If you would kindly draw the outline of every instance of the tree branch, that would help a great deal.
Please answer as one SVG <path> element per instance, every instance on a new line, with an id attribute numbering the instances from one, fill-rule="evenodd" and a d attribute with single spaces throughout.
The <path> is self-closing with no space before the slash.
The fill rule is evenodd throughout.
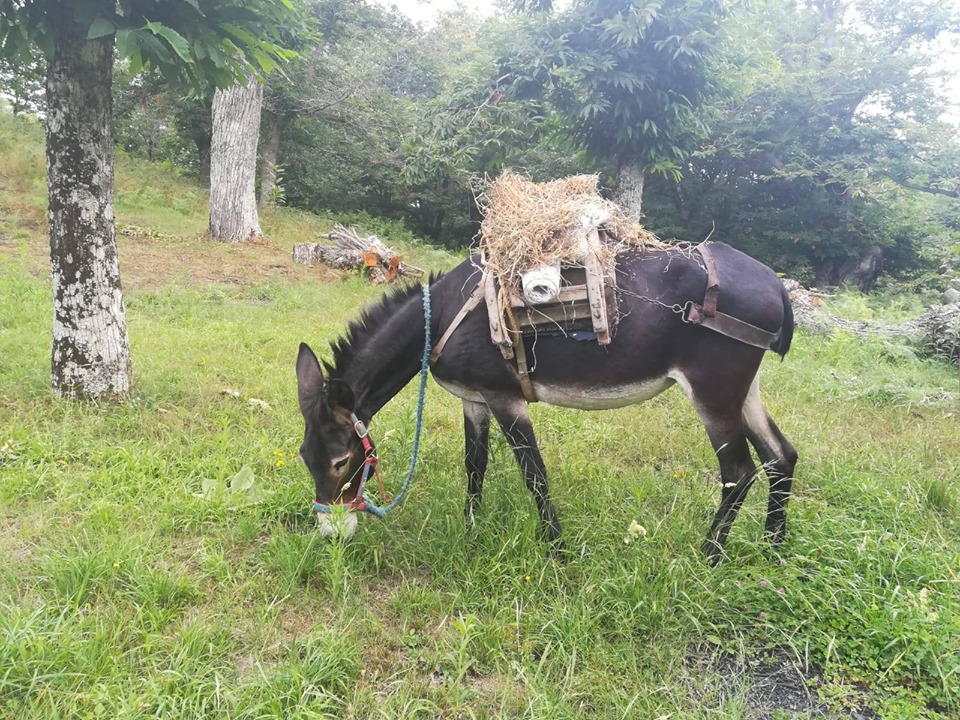
<path id="1" fill-rule="evenodd" d="M 918 191 L 936 195 L 940 195 L 956 199 L 960 199 L 960 190 L 947 190 L 931 186 L 920 185 L 898 179 L 892 176 L 888 175 L 895 182 L 904 188 Z"/>

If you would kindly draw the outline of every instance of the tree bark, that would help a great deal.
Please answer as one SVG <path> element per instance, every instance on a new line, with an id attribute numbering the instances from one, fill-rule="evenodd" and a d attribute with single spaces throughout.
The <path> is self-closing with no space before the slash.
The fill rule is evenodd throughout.
<path id="1" fill-rule="evenodd" d="M 262 115 L 262 120 L 266 125 L 263 149 L 261 153 L 260 192 L 259 204 L 261 208 L 268 207 L 275 205 L 277 200 L 276 185 L 279 149 L 282 133 L 287 123 L 287 118 L 265 109 Z"/>
<path id="2" fill-rule="evenodd" d="M 839 268 L 838 284 L 856 284 L 860 292 L 869 292 L 882 271 L 883 257 L 883 250 L 878 246 L 871 246 L 860 260 L 849 261 Z"/>
<path id="3" fill-rule="evenodd" d="M 210 220 L 208 232 L 214 238 L 223 242 L 239 242 L 262 234 L 258 219 L 255 188 L 257 149 L 262 101 L 262 86 L 250 77 L 246 87 L 237 84 L 226 89 L 218 89 L 214 95 L 212 111 L 212 134 L 210 180 Z"/>
<path id="4" fill-rule="evenodd" d="M 623 163 L 618 170 L 618 183 L 614 198 L 616 203 L 621 207 L 626 214 L 639 221 L 642 215 L 642 201 L 645 179 L 645 175 L 640 165 L 635 163 Z"/>
<path id="5" fill-rule="evenodd" d="M 71 13 L 63 13 L 55 52 L 48 65 L 46 80 L 46 157 L 48 180 L 48 209 L 54 313 L 52 357 L 52 386 L 58 397 L 118 400 L 130 390 L 131 361 L 119 272 L 113 201 L 112 69 L 114 36 L 86 40 L 86 27 L 73 23 Z M 113 11 L 113 0 L 100 0 L 105 15 Z"/>

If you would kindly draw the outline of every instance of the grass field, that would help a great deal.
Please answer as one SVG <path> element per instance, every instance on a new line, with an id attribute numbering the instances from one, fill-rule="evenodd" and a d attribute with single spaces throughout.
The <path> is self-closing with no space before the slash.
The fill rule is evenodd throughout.
<path id="1" fill-rule="evenodd" d="M 459 402 L 430 383 L 421 463 L 407 504 L 383 522 L 364 519 L 355 540 L 345 546 L 319 538 L 310 507 L 312 483 L 296 456 L 302 433 L 293 364 L 301 339 L 321 350 L 378 291 L 360 279 L 291 265 L 288 249 L 329 226 L 327 220 L 281 209 L 262 222 L 271 241 L 235 248 L 205 242 L 204 193 L 169 170 L 120 157 L 117 200 L 121 261 L 135 369 L 135 395 L 120 407 L 57 401 L 49 390 L 51 304 L 45 241 L 42 136 L 37 125 L 0 117 L 0 718 L 808 718 L 821 717 L 947 718 L 960 716 L 960 397 L 956 371 L 884 341 L 799 335 L 787 360 L 766 359 L 762 384 L 769 410 L 800 451 L 789 539 L 775 551 L 761 541 L 766 485 L 758 482 L 732 531 L 726 561 L 712 569 L 698 551 L 718 501 L 717 469 L 704 433 L 682 394 L 674 389 L 644 406 L 596 414 L 534 406 L 532 412 L 572 557 L 551 561 L 538 537 L 535 509 L 505 442 L 496 437 L 476 536 L 468 539 L 461 514 L 465 496 Z M 416 400 L 412 384 L 373 423 L 389 483 L 396 487 L 408 462 Z M 450 267 L 457 259 L 404 238 L 387 238 L 418 266 Z"/>

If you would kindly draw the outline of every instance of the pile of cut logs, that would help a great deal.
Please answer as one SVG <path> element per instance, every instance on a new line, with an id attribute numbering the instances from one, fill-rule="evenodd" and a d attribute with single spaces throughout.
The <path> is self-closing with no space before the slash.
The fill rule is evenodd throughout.
<path id="1" fill-rule="evenodd" d="M 352 228 L 347 228 L 338 224 L 324 237 L 331 243 L 298 243 L 293 246 L 293 261 L 302 264 L 312 264 L 320 262 L 337 269 L 361 269 L 367 272 L 372 282 L 376 284 L 393 281 L 398 276 L 420 277 L 425 273 L 422 269 L 402 262 L 402 257 L 388 247 L 375 235 L 362 237 Z"/>

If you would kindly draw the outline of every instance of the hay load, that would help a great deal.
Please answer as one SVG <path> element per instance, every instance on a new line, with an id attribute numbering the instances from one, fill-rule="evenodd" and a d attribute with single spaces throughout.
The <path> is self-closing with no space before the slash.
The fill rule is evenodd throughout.
<path id="1" fill-rule="evenodd" d="M 625 248 L 663 247 L 655 237 L 622 211 L 616 204 L 601 197 L 598 190 L 598 175 L 578 175 L 543 183 L 535 183 L 509 169 L 488 185 L 478 201 L 484 215 L 479 244 L 486 268 L 494 273 L 504 288 L 524 287 L 524 293 L 530 302 L 550 302 L 560 287 L 559 267 L 583 266 L 587 255 L 595 255 L 606 273 L 612 271 L 616 253 Z"/>

